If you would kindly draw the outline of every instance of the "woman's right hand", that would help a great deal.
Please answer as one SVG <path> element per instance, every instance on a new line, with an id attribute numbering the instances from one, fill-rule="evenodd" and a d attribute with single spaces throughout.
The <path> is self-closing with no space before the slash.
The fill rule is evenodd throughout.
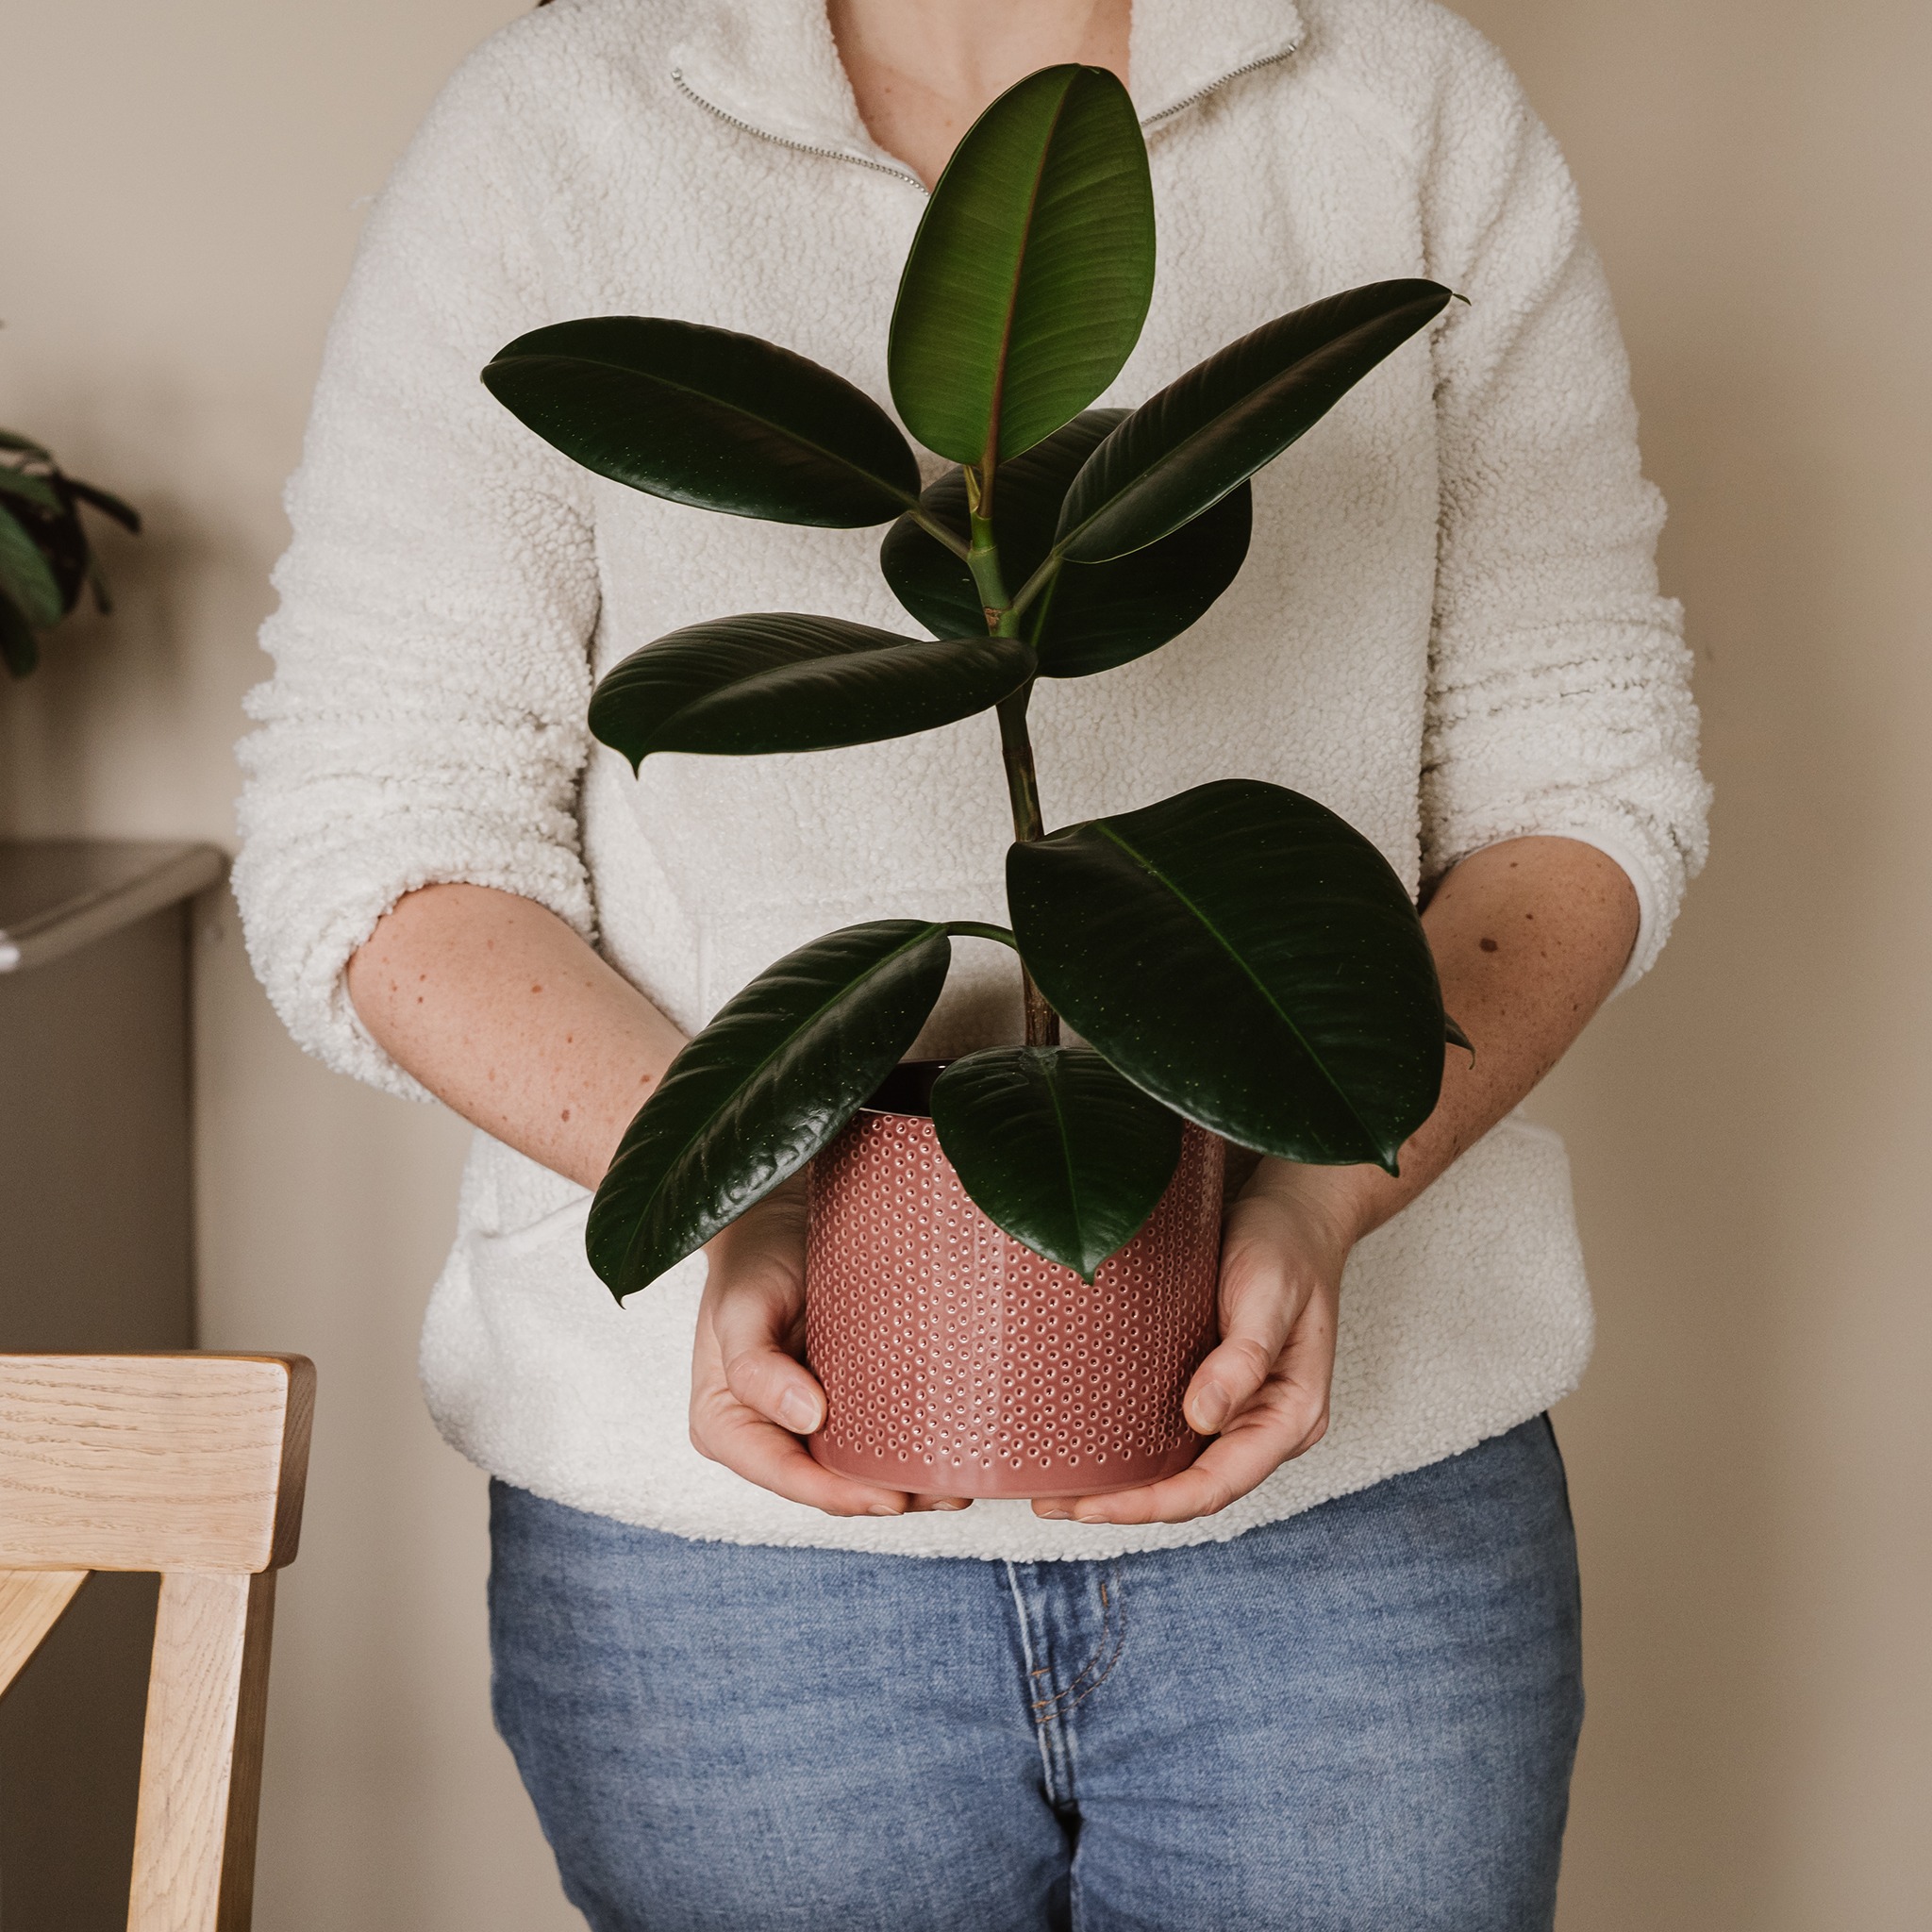
<path id="1" fill-rule="evenodd" d="M 841 1476 L 813 1460 L 801 1439 L 819 1427 L 825 1410 L 824 1391 L 801 1360 L 805 1325 L 806 1191 L 802 1177 L 773 1192 L 712 1240 L 707 1250 L 708 1274 L 698 1315 L 693 1359 L 690 1437 L 699 1453 L 771 1491 L 830 1514 L 894 1516 L 912 1511 L 965 1507 L 967 1499 L 913 1495 Z"/>

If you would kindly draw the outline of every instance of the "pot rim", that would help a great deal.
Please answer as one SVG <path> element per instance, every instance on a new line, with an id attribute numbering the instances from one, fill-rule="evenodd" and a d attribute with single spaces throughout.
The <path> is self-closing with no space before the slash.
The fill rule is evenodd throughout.
<path id="1" fill-rule="evenodd" d="M 858 1109 L 858 1113 L 917 1119 L 931 1119 L 930 1092 L 940 1074 L 959 1056 L 940 1059 L 903 1060 L 896 1064 Z M 893 1104 L 903 1097 L 907 1104 Z"/>

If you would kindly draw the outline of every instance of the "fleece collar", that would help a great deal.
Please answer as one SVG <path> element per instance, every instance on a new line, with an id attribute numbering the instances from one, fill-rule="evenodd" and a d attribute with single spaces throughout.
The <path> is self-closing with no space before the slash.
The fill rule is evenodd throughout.
<path id="1" fill-rule="evenodd" d="M 674 79 L 681 91 L 722 116 L 770 139 L 903 174 L 907 171 L 878 149 L 864 128 L 828 27 L 824 0 L 713 0 L 699 29 L 673 53 Z M 1144 127 L 1162 124 L 1236 75 L 1285 58 L 1297 48 L 1303 27 L 1292 0 L 1134 0 L 1130 47 L 1130 87 Z"/>

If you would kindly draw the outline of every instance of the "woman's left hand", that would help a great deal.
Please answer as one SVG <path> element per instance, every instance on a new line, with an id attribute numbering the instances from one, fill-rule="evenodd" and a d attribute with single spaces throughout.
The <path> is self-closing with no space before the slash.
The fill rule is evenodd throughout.
<path id="1" fill-rule="evenodd" d="M 1180 1522 L 1217 1512 L 1257 1486 L 1281 1464 L 1313 1447 L 1326 1432 L 1342 1269 L 1357 1237 L 1343 1170 L 1304 1168 L 1268 1159 L 1231 1207 L 1224 1232 L 1219 1296 L 1221 1341 L 1196 1371 L 1185 1397 L 1184 1414 L 1199 1434 L 1215 1437 L 1191 1468 L 1153 1485 L 1097 1496 L 1041 1500 L 1033 1506 L 1040 1517 L 1094 1523 Z"/>

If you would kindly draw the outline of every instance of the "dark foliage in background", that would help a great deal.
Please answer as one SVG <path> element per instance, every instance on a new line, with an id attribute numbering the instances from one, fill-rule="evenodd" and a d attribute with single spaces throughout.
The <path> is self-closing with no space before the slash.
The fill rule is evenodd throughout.
<path id="1" fill-rule="evenodd" d="M 139 512 L 111 493 L 65 475 L 46 448 L 16 433 L 0 430 L 0 655 L 12 676 L 25 677 L 39 665 L 39 634 L 52 630 L 74 611 L 87 591 L 104 614 L 112 607 L 81 512 L 83 506 L 99 511 L 133 533 L 141 529 Z"/>

